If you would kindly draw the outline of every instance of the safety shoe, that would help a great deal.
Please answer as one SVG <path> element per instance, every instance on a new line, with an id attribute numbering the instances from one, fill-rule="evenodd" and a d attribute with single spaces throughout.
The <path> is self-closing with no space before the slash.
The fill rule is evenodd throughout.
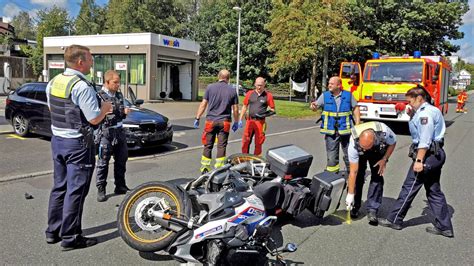
<path id="1" fill-rule="evenodd" d="M 373 210 L 369 210 L 367 214 L 368 223 L 371 225 L 377 226 L 376 225 L 378 224 L 378 220 L 376 214 L 377 213 Z"/>
<path id="2" fill-rule="evenodd" d="M 378 225 L 380 225 L 384 227 L 388 227 L 397 230 L 401 230 L 403 228 L 401 224 L 397 224 L 393 223 L 388 220 L 384 218 L 385 219 L 378 219 Z"/>
<path id="3" fill-rule="evenodd" d="M 121 186 L 116 186 L 114 190 L 114 193 L 118 195 L 121 194 L 126 194 L 128 190 L 129 191 L 130 189 L 125 185 Z"/>
<path id="4" fill-rule="evenodd" d="M 60 237 L 56 236 L 52 237 L 46 237 L 46 243 L 49 244 L 55 244 L 62 241 L 62 239 Z"/>
<path id="5" fill-rule="evenodd" d="M 62 248 L 63 246 L 63 251 L 69 251 L 75 249 L 80 249 L 89 247 L 97 244 L 97 242 L 98 242 L 96 238 L 89 238 L 79 235 L 78 237 L 77 235 L 75 242 L 71 244 L 61 244 Z"/>
<path id="6" fill-rule="evenodd" d="M 98 189 L 97 201 L 100 202 L 105 202 L 107 199 L 106 194 L 106 190 L 104 186 L 99 186 Z"/>
<path id="7" fill-rule="evenodd" d="M 354 219 L 358 218 L 359 214 L 359 209 L 357 208 L 352 208 L 350 211 L 350 216 L 353 220 Z"/>
<path id="8" fill-rule="evenodd" d="M 453 238 L 454 236 L 453 231 L 451 230 L 441 230 L 433 226 L 434 227 L 428 227 L 426 228 L 426 232 L 437 235 L 441 235 L 449 238 Z"/>

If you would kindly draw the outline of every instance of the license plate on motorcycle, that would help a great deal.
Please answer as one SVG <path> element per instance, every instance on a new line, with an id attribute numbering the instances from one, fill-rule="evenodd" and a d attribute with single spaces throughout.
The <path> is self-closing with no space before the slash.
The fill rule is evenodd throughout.
<path id="1" fill-rule="evenodd" d="M 395 108 L 393 107 L 380 107 L 380 111 L 383 112 L 395 112 Z"/>

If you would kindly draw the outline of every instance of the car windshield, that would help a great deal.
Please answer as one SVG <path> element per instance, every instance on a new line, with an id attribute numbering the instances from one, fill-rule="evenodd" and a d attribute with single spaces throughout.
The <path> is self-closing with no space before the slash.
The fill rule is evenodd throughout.
<path id="1" fill-rule="evenodd" d="M 422 82 L 422 77 L 423 63 L 419 62 L 389 62 L 385 63 L 381 62 L 375 63 L 368 63 L 364 72 L 364 82 Z"/>

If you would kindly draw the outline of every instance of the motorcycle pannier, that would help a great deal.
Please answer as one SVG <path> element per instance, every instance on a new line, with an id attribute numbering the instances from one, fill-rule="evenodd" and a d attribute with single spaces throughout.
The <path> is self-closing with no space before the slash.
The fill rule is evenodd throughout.
<path id="1" fill-rule="evenodd" d="M 310 188 L 312 194 L 314 198 L 314 200 L 309 208 L 316 216 L 321 217 L 326 216 L 335 212 L 339 206 L 340 201 L 346 185 L 346 181 L 344 177 L 339 174 L 334 173 L 325 171 L 321 173 L 317 174 L 312 178 L 312 182 Z"/>
<path id="2" fill-rule="evenodd" d="M 286 145 L 269 149 L 267 153 L 267 160 L 270 164 L 270 168 L 274 173 L 283 178 L 307 177 L 313 158 L 314 157 L 299 147 L 295 145 Z"/>

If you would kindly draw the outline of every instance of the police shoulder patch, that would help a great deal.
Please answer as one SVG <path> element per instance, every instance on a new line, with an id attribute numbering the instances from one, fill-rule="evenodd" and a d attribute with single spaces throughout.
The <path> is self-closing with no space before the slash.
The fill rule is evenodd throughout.
<path id="1" fill-rule="evenodd" d="M 428 123 L 428 117 L 420 117 L 420 122 L 423 126 L 424 125 Z"/>

